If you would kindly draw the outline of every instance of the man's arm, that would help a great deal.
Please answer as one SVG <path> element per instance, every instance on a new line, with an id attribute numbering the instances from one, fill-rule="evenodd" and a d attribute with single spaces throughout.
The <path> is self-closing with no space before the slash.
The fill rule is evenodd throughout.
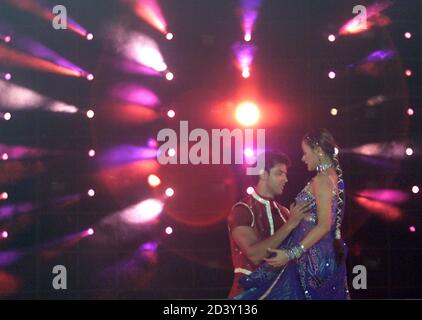
<path id="1" fill-rule="evenodd" d="M 285 224 L 280 228 L 270 237 L 260 241 L 255 232 L 250 226 L 236 226 L 231 232 L 233 239 L 242 251 L 248 258 L 251 262 L 257 265 L 270 255 L 268 251 L 269 248 L 273 249 L 278 247 L 287 237 L 291 232 L 299 223 L 302 219 L 304 215 L 309 209 L 309 203 L 303 203 L 296 206 L 291 206 L 291 213 L 289 218 Z"/>

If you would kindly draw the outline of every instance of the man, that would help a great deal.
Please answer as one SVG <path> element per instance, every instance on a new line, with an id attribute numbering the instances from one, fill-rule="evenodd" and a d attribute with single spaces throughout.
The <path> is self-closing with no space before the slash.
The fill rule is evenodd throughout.
<path id="1" fill-rule="evenodd" d="M 229 294 L 229 298 L 233 298 L 243 291 L 242 287 L 239 284 L 239 280 L 242 276 L 250 274 L 270 254 L 269 250 L 277 248 L 287 237 L 294 228 L 299 224 L 305 213 L 309 210 L 308 203 L 303 203 L 299 205 L 292 205 L 289 210 L 276 202 L 273 197 L 282 194 L 285 185 L 288 181 L 287 176 L 287 171 L 290 161 L 286 155 L 282 153 L 265 152 L 265 168 L 259 177 L 253 193 L 241 201 L 235 204 L 228 218 L 228 223 L 232 258 L 234 269 L 234 278 L 233 285 Z"/>

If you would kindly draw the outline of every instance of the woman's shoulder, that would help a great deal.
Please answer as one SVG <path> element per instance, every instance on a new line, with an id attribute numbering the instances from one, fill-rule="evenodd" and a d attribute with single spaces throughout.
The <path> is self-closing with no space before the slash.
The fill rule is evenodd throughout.
<path id="1" fill-rule="evenodd" d="M 334 175 L 327 173 L 318 173 L 318 174 L 314 176 L 310 183 L 312 189 L 325 190 L 333 190 L 335 187 L 335 181 L 337 178 L 335 174 Z"/>

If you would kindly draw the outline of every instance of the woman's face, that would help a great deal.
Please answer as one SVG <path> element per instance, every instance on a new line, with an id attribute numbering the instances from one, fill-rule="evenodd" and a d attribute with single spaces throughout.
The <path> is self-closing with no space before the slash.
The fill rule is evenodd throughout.
<path id="1" fill-rule="evenodd" d="M 302 161 L 306 164 L 308 171 L 315 171 L 319 162 L 319 159 L 317 153 L 304 141 L 302 141 L 302 148 L 303 154 Z"/>

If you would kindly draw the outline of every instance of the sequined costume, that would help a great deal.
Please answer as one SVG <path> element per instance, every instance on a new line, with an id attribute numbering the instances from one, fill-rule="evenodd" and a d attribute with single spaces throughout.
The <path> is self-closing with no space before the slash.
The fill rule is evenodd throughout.
<path id="1" fill-rule="evenodd" d="M 230 239 L 231 252 L 234 270 L 234 278 L 232 287 L 228 298 L 232 298 L 245 290 L 239 285 L 239 279 L 243 276 L 252 273 L 257 267 L 247 257 L 241 250 L 231 236 L 231 232 L 235 227 L 242 226 L 247 226 L 252 228 L 260 240 L 267 238 L 273 235 L 275 231 L 279 229 L 287 220 L 289 213 L 288 209 L 282 206 L 272 199 L 266 198 L 254 192 L 243 200 L 235 204 L 231 212 L 228 217 L 228 224 Z"/>
<path id="2" fill-rule="evenodd" d="M 332 226 L 330 232 L 315 244 L 298 259 L 290 261 L 281 269 L 274 268 L 267 264 L 261 266 L 252 273 L 243 277 L 239 281 L 246 291 L 234 298 L 240 300 L 256 300 L 260 299 L 277 300 L 317 300 L 324 299 L 328 300 L 349 299 L 349 294 L 347 286 L 345 258 L 341 263 L 337 264 L 333 245 L 336 230 L 335 223 L 336 210 L 338 205 L 337 196 L 337 190 L 333 190 L 334 195 L 332 203 Z M 285 250 L 299 244 L 317 223 L 317 210 L 315 197 L 310 190 L 310 182 L 305 187 L 296 197 L 296 203 L 307 201 L 311 203 L 310 213 L 302 220 L 298 226 L 282 244 L 279 248 Z M 344 188 L 342 181 L 338 188 Z"/>

